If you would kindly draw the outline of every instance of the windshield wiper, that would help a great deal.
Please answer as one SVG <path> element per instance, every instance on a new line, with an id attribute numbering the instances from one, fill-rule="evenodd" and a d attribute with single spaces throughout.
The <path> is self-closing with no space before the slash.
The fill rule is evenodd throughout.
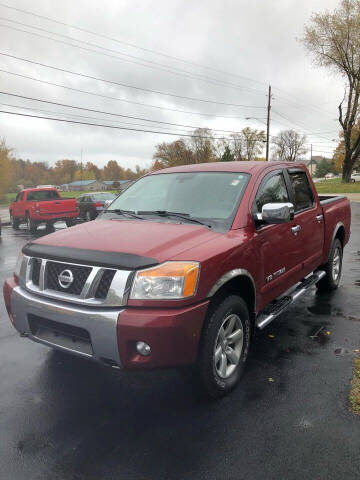
<path id="1" fill-rule="evenodd" d="M 137 214 L 142 215 L 157 215 L 165 217 L 175 217 L 180 218 L 184 220 L 189 221 L 203 225 L 211 229 L 211 225 L 205 223 L 199 220 L 192 217 L 191 217 L 189 213 L 186 213 L 172 212 L 164 210 L 155 210 L 153 211 L 137 211 Z"/>
<path id="2" fill-rule="evenodd" d="M 102 212 L 105 213 L 114 213 L 120 215 L 127 215 L 133 218 L 144 220 L 144 219 L 136 214 L 132 211 L 120 209 L 106 209 Z"/>

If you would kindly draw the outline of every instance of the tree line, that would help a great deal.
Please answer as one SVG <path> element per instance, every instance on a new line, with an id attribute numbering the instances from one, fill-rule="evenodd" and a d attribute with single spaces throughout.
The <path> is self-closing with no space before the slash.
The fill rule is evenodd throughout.
<path id="1" fill-rule="evenodd" d="M 71 182 L 77 180 L 111 180 L 115 181 L 122 180 L 133 180 L 145 174 L 148 170 L 136 165 L 135 169 L 121 167 L 117 161 L 113 160 L 108 161 L 106 165 L 101 168 L 91 162 L 82 163 L 71 159 L 65 159 L 56 161 L 53 167 L 46 162 L 33 161 L 20 159 L 15 157 L 14 150 L 3 140 L 0 141 L 0 195 L 5 193 L 17 191 L 17 185 L 31 186 L 45 184 L 59 185 Z"/>

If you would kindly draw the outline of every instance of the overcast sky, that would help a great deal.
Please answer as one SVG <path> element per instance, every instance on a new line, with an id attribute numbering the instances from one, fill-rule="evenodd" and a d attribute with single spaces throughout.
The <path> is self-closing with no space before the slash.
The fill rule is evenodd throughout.
<path id="1" fill-rule="evenodd" d="M 60 2 L 53 0 L 4 0 L 5 4 L 65 23 L 61 25 L 48 20 L 0 6 L 0 52 L 63 69 L 137 87 L 196 99 L 209 100 L 220 104 L 178 98 L 115 85 L 0 56 L 0 69 L 68 87 L 64 88 L 0 72 L 1 91 L 143 119 L 139 120 L 71 109 L 0 94 L 0 109 L 11 111 L 127 127 L 166 131 L 179 134 L 189 132 L 188 128 L 148 122 L 144 119 L 224 130 L 239 130 L 248 125 L 261 129 L 265 128 L 267 84 L 271 83 L 273 90 L 271 135 L 285 128 L 293 128 L 307 134 L 307 141 L 313 143 L 314 155 L 330 155 L 338 133 L 337 106 L 343 94 L 343 80 L 315 66 L 297 39 L 302 35 L 304 24 L 313 12 L 333 8 L 339 3 L 334 0 L 193 0 L 64 0 Z M 0 134 L 21 158 L 52 163 L 65 157 L 79 160 L 83 148 L 83 161 L 91 161 L 103 166 L 109 159 L 116 159 L 123 167 L 149 166 L 157 143 L 174 140 L 175 136 L 119 130 L 57 122 L 10 115 L 2 113 L 0 117 Z M 74 29 L 70 25 L 111 37 L 107 39 Z M 226 106 L 222 102 L 245 106 Z M 34 111 L 16 108 L 25 107 Z"/>

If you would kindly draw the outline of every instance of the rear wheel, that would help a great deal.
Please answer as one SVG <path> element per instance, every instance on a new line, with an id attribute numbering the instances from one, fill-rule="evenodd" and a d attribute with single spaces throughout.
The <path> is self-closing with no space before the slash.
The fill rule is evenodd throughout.
<path id="1" fill-rule="evenodd" d="M 87 209 L 85 216 L 85 220 L 88 222 L 92 221 L 92 216 L 90 211 L 88 210 Z"/>
<path id="2" fill-rule="evenodd" d="M 31 231 L 29 232 L 34 233 L 36 231 L 37 227 L 36 221 L 35 223 L 30 217 L 28 213 L 26 215 L 26 222 L 28 231 Z"/>
<path id="3" fill-rule="evenodd" d="M 216 308 L 211 310 L 203 334 L 197 365 L 198 376 L 202 387 L 209 396 L 216 398 L 226 395 L 237 385 L 244 370 L 250 346 L 251 328 L 249 312 L 246 304 L 242 298 L 234 295 L 230 295 L 224 299 Z"/>
<path id="4" fill-rule="evenodd" d="M 342 264 L 343 250 L 342 245 L 339 239 L 336 237 L 330 249 L 327 263 L 321 268 L 326 271 L 326 275 L 317 283 L 317 287 L 319 291 L 330 291 L 338 288 L 340 281 L 342 268 Z"/>
<path id="5" fill-rule="evenodd" d="M 19 228 L 19 219 L 18 219 L 14 217 L 13 216 L 11 212 L 10 213 L 10 218 L 11 224 L 13 229 L 18 230 Z"/>

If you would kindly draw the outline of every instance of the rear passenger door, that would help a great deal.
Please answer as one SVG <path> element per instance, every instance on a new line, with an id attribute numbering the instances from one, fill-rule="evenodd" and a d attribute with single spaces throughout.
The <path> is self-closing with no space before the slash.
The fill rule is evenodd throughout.
<path id="1" fill-rule="evenodd" d="M 318 267 L 322 257 L 323 252 L 324 230 L 324 222 L 321 205 L 317 202 L 310 184 L 307 172 L 302 169 L 288 169 L 286 174 L 290 192 L 291 200 L 295 208 L 294 226 L 298 229 L 297 235 L 301 245 L 302 269 L 303 277 Z"/>
<path id="2" fill-rule="evenodd" d="M 281 294 L 300 279 L 302 266 L 299 254 L 299 242 L 297 237 L 292 230 L 294 223 L 292 221 L 284 224 L 275 224 L 271 225 L 262 223 L 256 223 L 256 230 L 255 237 L 263 269 L 262 273 L 261 292 L 265 305 Z M 252 213 L 255 218 L 255 213 L 260 213 L 264 204 L 271 203 L 275 203 L 290 202 L 289 184 L 284 175 L 283 170 L 276 170 L 266 175 L 259 186 L 252 208 Z"/>

